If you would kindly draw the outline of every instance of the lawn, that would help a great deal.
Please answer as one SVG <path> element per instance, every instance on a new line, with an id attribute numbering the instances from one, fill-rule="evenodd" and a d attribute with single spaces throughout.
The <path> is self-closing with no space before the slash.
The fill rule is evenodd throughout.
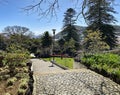
<path id="1" fill-rule="evenodd" d="M 74 59 L 72 58 L 62 58 L 62 59 L 59 57 L 55 57 L 54 59 L 56 63 L 62 66 L 68 67 L 69 69 L 73 69 L 73 67 Z M 53 60 L 52 56 L 51 58 L 43 58 L 44 60 L 49 61 Z"/>

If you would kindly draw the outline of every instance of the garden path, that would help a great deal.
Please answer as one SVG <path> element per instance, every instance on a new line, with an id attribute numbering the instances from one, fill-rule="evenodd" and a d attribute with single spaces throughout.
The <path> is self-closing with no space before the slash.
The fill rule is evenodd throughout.
<path id="1" fill-rule="evenodd" d="M 32 59 L 33 66 L 34 78 L 34 88 L 33 95 L 120 95 L 120 85 L 119 85 L 115 83 L 109 79 L 102 76 L 96 73 L 85 68 L 80 69 L 68 70 L 64 70 L 54 65 L 54 67 L 51 67 L 52 63 L 43 61 L 43 60 L 36 59 Z"/>

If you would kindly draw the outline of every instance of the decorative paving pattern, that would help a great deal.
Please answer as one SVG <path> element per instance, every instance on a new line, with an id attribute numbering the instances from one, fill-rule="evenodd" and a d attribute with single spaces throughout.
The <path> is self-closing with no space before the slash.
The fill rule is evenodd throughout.
<path id="1" fill-rule="evenodd" d="M 56 69 L 49 71 L 49 70 L 45 72 L 45 71 L 37 73 L 39 72 L 36 70 L 35 69 L 34 75 L 35 82 L 34 87 L 34 94 L 32 95 L 120 95 L 120 85 L 119 85 L 115 83 L 109 79 L 102 76 L 92 71 L 85 69 L 69 70 Z M 33 61 L 33 63 L 33 71 L 35 68 L 34 67 L 35 65 Z M 53 68 L 52 66 L 51 68 Z"/>

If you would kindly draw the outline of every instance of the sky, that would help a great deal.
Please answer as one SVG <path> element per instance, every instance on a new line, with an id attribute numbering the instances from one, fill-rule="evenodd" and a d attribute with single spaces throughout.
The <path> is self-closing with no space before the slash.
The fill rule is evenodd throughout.
<path id="1" fill-rule="evenodd" d="M 2 32 L 3 31 L 5 27 L 10 26 L 18 25 L 19 26 L 23 26 L 29 28 L 31 32 L 32 31 L 35 35 L 39 35 L 42 34 L 46 31 L 49 31 L 52 35 L 52 29 L 56 29 L 56 33 L 60 32 L 62 28 L 63 24 L 64 14 L 68 8 L 73 7 L 71 8 L 75 8 L 75 4 L 77 3 L 68 2 L 71 1 L 75 1 L 73 0 L 59 0 L 59 6 L 60 4 L 59 8 L 60 7 L 57 11 L 56 14 L 57 12 L 57 17 L 53 17 L 50 21 L 49 17 L 45 17 L 41 19 L 40 18 L 37 13 L 33 11 L 29 12 L 29 13 L 23 10 L 24 7 L 29 5 L 34 4 L 40 0 L 0 0 L 0 32 Z M 115 0 L 115 4 L 114 7 L 116 12 L 117 10 L 117 14 L 114 15 L 115 17 L 118 21 L 116 24 L 116 25 L 120 25 L 120 4 L 119 0 Z M 82 26 L 86 26 L 86 25 L 82 17 L 81 15 L 76 23 L 78 25 Z M 46 5 L 41 6 L 44 8 L 46 8 Z"/>

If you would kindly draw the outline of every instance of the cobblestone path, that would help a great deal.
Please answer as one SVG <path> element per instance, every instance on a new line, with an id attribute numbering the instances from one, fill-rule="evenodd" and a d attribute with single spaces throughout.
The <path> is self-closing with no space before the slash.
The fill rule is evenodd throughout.
<path id="1" fill-rule="evenodd" d="M 34 59 L 32 60 L 33 64 L 34 77 L 35 81 L 34 86 L 34 91 L 33 95 L 120 95 L 120 85 L 119 85 L 115 83 L 109 79 L 102 76 L 92 71 L 85 69 L 67 70 L 63 70 L 57 66 L 51 67 L 48 66 L 52 63 L 41 61 L 43 60 Z"/>

